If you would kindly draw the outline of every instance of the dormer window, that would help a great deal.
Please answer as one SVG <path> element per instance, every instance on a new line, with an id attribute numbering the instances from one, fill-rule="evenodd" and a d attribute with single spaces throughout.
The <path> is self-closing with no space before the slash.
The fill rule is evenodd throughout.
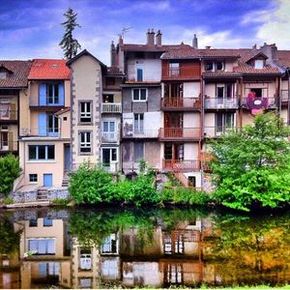
<path id="1" fill-rule="evenodd" d="M 214 61 L 210 61 L 205 63 L 205 71 L 210 71 L 212 72 L 224 70 L 224 62 L 222 61 L 218 61 L 212 62 Z"/>
<path id="2" fill-rule="evenodd" d="M 7 77 L 7 72 L 5 71 L 0 71 L 0 79 L 6 79 Z"/>
<path id="3" fill-rule="evenodd" d="M 213 71 L 214 65 L 213 67 L 213 62 L 209 62 L 205 63 L 205 70 L 208 71 Z"/>
<path id="4" fill-rule="evenodd" d="M 218 71 L 223 70 L 224 67 L 223 62 L 219 61 L 217 61 L 216 64 L 216 70 Z"/>
<path id="5" fill-rule="evenodd" d="M 255 69 L 262 69 L 264 66 L 264 60 L 260 59 L 256 59 L 254 62 L 254 65 Z"/>

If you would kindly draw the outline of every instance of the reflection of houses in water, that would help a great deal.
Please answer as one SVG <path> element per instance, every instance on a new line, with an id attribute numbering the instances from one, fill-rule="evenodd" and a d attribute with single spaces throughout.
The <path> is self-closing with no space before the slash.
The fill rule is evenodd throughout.
<path id="1" fill-rule="evenodd" d="M 22 260 L 20 273 L 21 279 L 21 288 L 33 288 L 38 287 L 42 288 L 46 286 L 57 285 L 70 288 L 71 286 L 71 263 L 69 239 L 67 232 L 67 223 L 63 218 L 53 217 L 41 212 L 36 212 L 27 219 L 19 221 L 15 224 L 16 227 L 23 230 L 21 235 L 20 244 L 20 259 Z"/>
<path id="2" fill-rule="evenodd" d="M 0 289 L 13 289 L 20 288 L 20 282 L 19 267 L 20 269 L 19 256 L 18 251 L 17 250 L 12 253 L 0 255 Z"/>
<path id="3" fill-rule="evenodd" d="M 74 288 L 98 288 L 101 283 L 104 283 L 117 280 L 120 280 L 120 269 L 119 246 L 119 237 L 117 233 L 113 233 L 106 237 L 101 246 L 97 245 L 83 245 L 79 244 L 77 238 L 73 238 L 72 257 L 72 275 L 73 279 L 72 284 Z"/>

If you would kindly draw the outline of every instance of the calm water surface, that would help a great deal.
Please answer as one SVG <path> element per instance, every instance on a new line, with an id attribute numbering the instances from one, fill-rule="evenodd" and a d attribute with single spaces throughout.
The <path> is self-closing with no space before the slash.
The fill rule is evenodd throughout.
<path id="1" fill-rule="evenodd" d="M 290 213 L 277 216 L 247 216 L 213 212 L 191 209 L 149 210 L 138 211 L 110 209 L 91 209 L 70 211 L 47 208 L 0 212 L 0 288 L 103 288 L 120 287 L 124 288 L 148 286 L 157 288 L 184 285 L 191 287 L 198 287 L 203 284 L 213 286 L 269 284 L 278 285 L 290 283 Z"/>

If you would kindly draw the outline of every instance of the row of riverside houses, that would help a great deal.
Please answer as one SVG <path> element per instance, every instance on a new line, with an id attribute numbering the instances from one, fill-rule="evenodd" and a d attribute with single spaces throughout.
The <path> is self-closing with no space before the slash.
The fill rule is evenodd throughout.
<path id="1" fill-rule="evenodd" d="M 44 188 L 60 188 L 68 183 L 67 173 L 86 161 L 92 164 L 100 164 L 107 170 L 113 173 L 122 172 L 126 175 L 138 170 L 138 162 L 143 159 L 151 166 L 160 171 L 171 171 L 186 186 L 207 188 L 209 184 L 206 163 L 206 139 L 217 138 L 228 129 L 239 128 L 252 122 L 254 115 L 261 111 L 277 111 L 286 123 L 290 125 L 290 51 L 278 50 L 275 44 L 265 44 L 261 47 L 254 46 L 247 49 L 228 49 L 198 48 L 198 41 L 195 35 L 192 44 L 163 45 L 161 31 L 148 30 L 146 44 L 128 44 L 120 37 L 117 45 L 111 44 L 111 64 L 109 68 L 89 52 L 85 50 L 69 61 L 50 59 L 37 59 L 30 61 L 0 61 L 0 151 L 1 155 L 11 152 L 19 156 L 22 174 L 15 185 L 15 190 L 29 191 Z"/>

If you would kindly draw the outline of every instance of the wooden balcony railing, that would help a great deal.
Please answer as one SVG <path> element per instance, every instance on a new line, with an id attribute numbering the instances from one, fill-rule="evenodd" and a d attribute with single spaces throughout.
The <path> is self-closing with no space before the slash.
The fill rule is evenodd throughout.
<path id="1" fill-rule="evenodd" d="M 238 108 L 238 102 L 236 98 L 207 98 L 206 96 L 205 101 L 205 108 L 208 109 L 234 109 Z"/>
<path id="2" fill-rule="evenodd" d="M 122 112 L 122 108 L 121 103 L 102 103 L 101 110 L 102 113 L 120 113 Z"/>
<path id="3" fill-rule="evenodd" d="M 197 110 L 201 109 L 201 102 L 200 98 L 183 98 L 177 97 L 175 98 L 165 98 L 161 99 L 161 108 L 164 110 L 175 110 L 173 111 L 180 110 Z"/>
<path id="4" fill-rule="evenodd" d="M 137 130 L 129 128 L 129 129 L 124 127 L 122 137 L 125 138 L 157 138 L 158 136 L 158 130 L 156 129 L 147 129 Z"/>
<path id="5" fill-rule="evenodd" d="M 201 131 L 199 127 L 193 128 L 182 128 L 174 127 L 170 127 L 168 128 L 160 128 L 159 131 L 159 140 L 162 141 L 180 141 L 178 140 L 185 141 L 191 141 L 198 140 L 202 137 L 200 135 Z"/>
<path id="6" fill-rule="evenodd" d="M 183 172 L 198 171 L 200 168 L 200 161 L 198 160 L 181 160 L 167 159 L 163 159 L 163 169 L 175 172 Z"/>

